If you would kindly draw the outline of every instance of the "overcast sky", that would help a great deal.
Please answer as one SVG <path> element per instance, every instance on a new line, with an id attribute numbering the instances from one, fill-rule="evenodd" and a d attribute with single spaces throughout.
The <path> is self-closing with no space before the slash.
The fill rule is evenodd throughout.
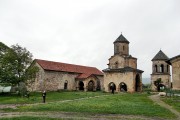
<path id="1" fill-rule="evenodd" d="M 143 77 L 145 78 L 150 77 L 152 70 L 152 64 L 151 60 L 157 53 L 160 49 L 170 58 L 180 54 L 180 0 L 0 0 L 0 41 L 9 46 L 13 45 L 17 43 L 23 47 L 25 47 L 33 54 L 33 58 L 49 60 L 82 65 L 93 66 L 98 68 L 101 70 L 107 68 L 108 59 L 113 55 L 113 43 L 121 33 L 125 36 L 130 43 L 130 54 L 134 57 L 138 57 L 138 69 L 144 70 Z"/>

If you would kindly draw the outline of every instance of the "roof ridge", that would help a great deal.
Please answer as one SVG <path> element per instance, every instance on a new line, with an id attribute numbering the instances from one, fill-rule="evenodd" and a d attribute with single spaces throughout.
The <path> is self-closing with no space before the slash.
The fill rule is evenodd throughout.
<path id="1" fill-rule="evenodd" d="M 74 64 L 61 62 L 53 61 L 40 59 L 36 59 L 34 60 L 46 61 L 47 62 L 60 63 L 69 65 L 78 66 L 90 68 L 95 68 L 98 69 L 95 67 L 88 66 L 82 65 Z"/>
<path id="2" fill-rule="evenodd" d="M 122 32 L 119 37 L 113 42 L 115 43 L 117 42 L 128 43 L 129 45 L 129 41 L 122 35 Z"/>
<path id="3" fill-rule="evenodd" d="M 154 57 L 152 60 L 152 61 L 157 60 L 168 60 L 169 58 L 161 49 Z"/>
<path id="4" fill-rule="evenodd" d="M 47 60 L 35 59 L 38 64 L 45 70 L 58 71 L 66 72 L 79 73 L 92 74 L 99 75 L 103 75 L 102 71 L 95 67 L 86 66 L 71 64 L 59 62 L 56 62 Z"/>

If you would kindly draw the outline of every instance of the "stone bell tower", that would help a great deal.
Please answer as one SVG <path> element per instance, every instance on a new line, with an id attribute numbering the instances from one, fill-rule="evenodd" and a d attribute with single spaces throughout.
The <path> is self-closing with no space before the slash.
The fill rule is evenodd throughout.
<path id="1" fill-rule="evenodd" d="M 171 83 L 170 76 L 170 67 L 166 61 L 169 59 L 164 53 L 160 50 L 154 57 L 152 60 L 152 67 L 151 82 L 151 89 L 155 91 L 158 90 L 160 90 L 160 87 L 164 87 L 163 86 L 167 88 L 169 88 Z M 156 89 L 156 86 L 154 85 L 154 81 L 158 80 L 156 79 L 161 79 L 162 82 L 160 86 Z"/>
<path id="2" fill-rule="evenodd" d="M 114 42 L 114 55 L 118 54 L 121 55 L 128 56 L 129 54 L 129 41 L 121 34 Z"/>

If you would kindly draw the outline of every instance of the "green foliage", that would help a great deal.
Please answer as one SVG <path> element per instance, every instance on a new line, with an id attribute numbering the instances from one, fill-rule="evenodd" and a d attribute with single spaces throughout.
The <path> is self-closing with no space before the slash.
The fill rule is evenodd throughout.
<path id="1" fill-rule="evenodd" d="M 160 87 L 161 83 L 162 83 L 161 78 L 158 78 L 155 82 L 154 80 L 154 84 L 156 87 L 157 91 L 160 91 Z"/>
<path id="2" fill-rule="evenodd" d="M 3 83 L 9 83 L 13 85 L 16 85 L 20 83 L 20 82 L 24 82 L 31 78 L 35 77 L 36 71 L 37 73 L 37 68 L 34 68 L 33 65 L 30 69 L 29 66 L 31 65 L 32 61 L 32 54 L 25 48 L 24 48 L 17 44 L 16 45 L 12 45 L 11 48 L 8 47 L 2 43 L 0 43 L 0 78 L 0 82 Z"/>

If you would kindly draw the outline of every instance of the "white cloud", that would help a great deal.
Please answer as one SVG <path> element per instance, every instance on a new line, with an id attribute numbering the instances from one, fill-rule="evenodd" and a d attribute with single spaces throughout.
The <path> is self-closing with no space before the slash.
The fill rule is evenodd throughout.
<path id="1" fill-rule="evenodd" d="M 107 67 L 108 60 L 113 54 L 113 42 L 123 31 L 123 35 L 130 41 L 130 53 L 133 56 L 138 58 L 138 68 L 145 71 L 142 77 L 150 77 L 151 71 L 151 60 L 161 48 L 169 57 L 172 57 L 179 54 L 180 48 L 179 50 L 180 38 L 179 34 L 180 32 L 180 18 L 179 14 L 180 8 L 179 0 L 174 0 L 170 1 L 162 0 L 155 1 L 149 0 L 144 1 L 142 0 L 71 0 L 37 0 L 33 1 L 29 0 L 5 0 L 7 1 L 0 0 L 0 41 L 10 46 L 17 43 L 26 48 L 34 54 L 34 58 L 44 59 L 58 61 L 91 66 L 95 66 L 100 69 L 103 69 Z"/>

